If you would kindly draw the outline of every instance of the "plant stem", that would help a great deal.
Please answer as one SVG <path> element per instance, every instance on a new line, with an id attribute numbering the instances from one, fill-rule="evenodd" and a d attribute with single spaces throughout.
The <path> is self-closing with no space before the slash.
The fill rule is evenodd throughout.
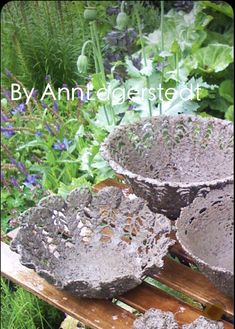
<path id="1" fill-rule="evenodd" d="M 93 33 L 94 37 L 97 50 L 97 59 L 99 64 L 99 68 L 102 75 L 103 81 L 104 79 L 104 83 L 106 81 L 104 69 L 102 58 L 102 55 L 100 47 L 99 40 L 97 32 L 97 29 L 95 21 L 91 23 L 93 28 Z"/>
<path id="2" fill-rule="evenodd" d="M 96 23 L 95 22 L 91 22 L 90 26 L 91 28 L 92 39 L 93 39 L 95 47 L 94 46 L 95 50 L 96 63 L 98 71 L 97 73 L 100 72 L 102 76 L 103 83 L 106 85 L 106 81 L 104 68 L 102 59 L 102 55 L 99 43 L 99 39 L 97 33 Z M 110 122 L 107 110 L 105 104 L 104 105 L 104 111 L 106 119 L 108 125 L 110 125 Z M 112 116 L 114 116 L 113 110 L 112 112 Z"/>
<path id="3" fill-rule="evenodd" d="M 176 52 L 175 55 L 175 60 L 176 74 L 177 82 L 179 82 L 179 61 L 178 52 Z"/>
<path id="4" fill-rule="evenodd" d="M 143 36 L 141 28 L 141 25 L 139 13 L 137 7 L 135 10 L 137 21 L 138 28 L 139 32 L 140 41 L 141 45 L 142 54 L 144 61 L 144 65 L 147 66 L 147 59 L 144 47 Z M 148 101 L 149 113 L 150 117 L 152 117 L 152 106 L 151 102 L 148 97 Z M 149 77 L 146 76 L 146 84 L 148 89 L 150 88 L 150 84 Z"/>
<path id="5" fill-rule="evenodd" d="M 96 48 L 95 43 L 93 32 L 92 25 L 90 25 L 90 29 L 91 37 L 93 44 L 93 50 L 94 58 L 96 73 L 99 73 L 98 63 L 97 60 L 97 52 Z"/>
<path id="6" fill-rule="evenodd" d="M 121 12 L 124 12 L 124 1 L 122 1 L 121 6 L 120 10 L 121 8 Z"/>
<path id="7" fill-rule="evenodd" d="M 161 37 L 161 50 L 163 53 L 164 49 L 164 1 L 162 0 L 161 3 L 161 19 L 160 23 Z M 162 88 L 164 77 L 164 65 L 163 65 L 161 73 L 161 86 Z M 160 110 L 159 108 L 160 115 L 161 115 L 163 111 L 162 110 L 162 102 L 160 102 Z"/>
<path id="8" fill-rule="evenodd" d="M 160 23 L 161 37 L 161 49 L 163 52 L 164 48 L 164 1 L 161 1 L 161 19 Z"/>
<path id="9" fill-rule="evenodd" d="M 93 43 L 93 41 L 89 40 L 87 40 L 83 45 L 81 53 L 83 56 L 85 53 L 86 46 L 90 43 L 94 44 Z"/>

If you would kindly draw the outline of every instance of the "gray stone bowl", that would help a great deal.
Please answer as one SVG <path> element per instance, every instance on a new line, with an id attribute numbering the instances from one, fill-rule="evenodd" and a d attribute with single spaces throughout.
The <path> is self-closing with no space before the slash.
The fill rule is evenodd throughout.
<path id="1" fill-rule="evenodd" d="M 122 175 L 131 186 L 135 194 L 147 200 L 149 206 L 152 211 L 162 213 L 172 220 L 178 219 L 181 208 L 190 204 L 197 195 L 205 194 L 211 189 L 218 189 L 233 181 L 233 124 L 227 121 L 213 118 L 204 118 L 197 116 L 179 115 L 177 116 L 159 116 L 142 120 L 140 122 L 128 125 L 121 125 L 110 134 L 101 146 L 101 153 L 116 173 Z"/>
<path id="2" fill-rule="evenodd" d="M 202 316 L 200 316 L 194 321 L 190 324 L 186 324 L 182 326 L 182 329 L 224 329 L 224 325 L 222 321 L 218 321 L 210 320 Z"/>
<path id="3" fill-rule="evenodd" d="M 165 312 L 158 309 L 150 308 L 152 309 L 147 310 L 144 314 L 135 320 L 133 324 L 133 329 L 190 329 L 224 329 L 223 322 L 216 321 L 210 320 L 202 316 L 198 317 L 196 320 L 189 324 L 185 324 L 181 326 L 179 326 L 175 318 L 175 314 L 171 312 Z"/>
<path id="4" fill-rule="evenodd" d="M 182 210 L 181 214 L 176 224 L 177 231 L 176 236 L 183 248 L 195 261 L 199 268 L 211 281 L 219 289 L 226 294 L 232 297 L 234 293 L 233 244 L 233 224 L 234 199 L 233 196 L 233 184 L 229 184 L 224 189 L 209 192 L 206 197 L 199 197 L 194 200 L 192 204 Z"/>
<path id="5" fill-rule="evenodd" d="M 20 218 L 21 226 L 17 235 L 11 245 L 11 249 L 19 253 L 22 264 L 30 268 L 35 269 L 37 273 L 59 288 L 68 290 L 76 296 L 94 298 L 110 298 L 123 293 L 139 285 L 144 277 L 161 269 L 164 263 L 163 258 L 167 255 L 168 247 L 175 243 L 168 236 L 172 224 L 164 215 L 152 213 L 147 206 L 145 201 L 133 195 L 125 196 L 121 190 L 110 186 L 97 193 L 93 194 L 86 189 L 77 189 L 71 192 L 65 200 L 58 196 L 52 196 L 42 199 L 38 205 L 23 213 Z"/>
<path id="6" fill-rule="evenodd" d="M 157 309 L 152 308 L 147 310 L 144 314 L 135 320 L 133 324 L 133 329 L 178 329 L 179 327 L 172 312 L 165 312 L 158 309 Z"/>

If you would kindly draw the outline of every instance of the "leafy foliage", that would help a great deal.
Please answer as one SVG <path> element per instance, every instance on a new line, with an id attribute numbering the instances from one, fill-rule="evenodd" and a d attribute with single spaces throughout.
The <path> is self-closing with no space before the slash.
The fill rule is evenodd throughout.
<path id="1" fill-rule="evenodd" d="M 76 67 L 77 56 L 81 48 L 83 43 L 88 37 L 89 33 L 89 29 L 83 17 L 83 12 L 86 4 L 85 1 L 75 1 L 71 2 L 63 1 L 22 1 L 20 2 L 15 1 L 7 3 L 4 7 L 1 15 L 2 25 L 2 63 L 1 69 L 3 72 L 6 67 L 11 71 L 24 83 L 27 88 L 32 88 L 32 86 L 41 91 L 45 86 L 45 82 L 44 77 L 49 73 L 55 87 L 61 87 L 64 82 L 70 86 L 74 84 L 74 80 L 82 81 L 77 72 Z M 106 8 L 110 5 L 110 1 L 103 1 L 101 5 L 96 0 L 96 5 L 99 12 L 100 26 L 100 32 L 102 36 L 111 26 L 109 20 L 106 15 Z M 4 79 L 5 85 L 9 85 L 9 81 Z M 90 61 L 92 70 L 93 62 Z"/>
<path id="2" fill-rule="evenodd" d="M 59 327 L 62 320 L 64 318 L 63 313 L 39 299 L 35 296 L 27 292 L 22 288 L 16 287 L 11 284 L 5 279 L 1 278 L 1 310 L 2 314 L 1 319 L 1 328 L 4 329 L 20 328 L 29 329 L 53 329 Z"/>

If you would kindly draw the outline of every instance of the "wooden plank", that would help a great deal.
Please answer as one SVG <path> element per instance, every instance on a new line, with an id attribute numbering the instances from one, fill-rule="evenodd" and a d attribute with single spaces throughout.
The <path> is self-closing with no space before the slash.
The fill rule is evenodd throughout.
<path id="1" fill-rule="evenodd" d="M 131 191 L 131 188 L 127 185 L 125 183 L 121 183 L 113 179 L 107 179 L 93 186 L 93 190 L 94 192 L 98 192 L 99 191 L 105 187 L 117 187 L 121 189 L 125 189 Z"/>
<path id="2" fill-rule="evenodd" d="M 83 299 L 77 298 L 66 292 L 57 289 L 42 278 L 35 272 L 22 265 L 19 260 L 19 255 L 11 250 L 7 244 L 1 242 L 1 271 L 3 276 L 20 285 L 30 292 L 69 315 L 94 329 L 130 329 L 135 317 L 130 313 L 107 300 Z"/>
<path id="3" fill-rule="evenodd" d="M 162 291 L 161 290 L 146 283 L 143 283 L 142 285 L 135 289 L 128 292 L 119 298 L 121 300 L 127 304 L 140 311 L 143 312 L 150 308 L 155 308 L 160 309 L 163 311 L 169 311 L 173 312 L 178 323 L 181 325 L 184 323 L 189 323 L 195 320 L 199 316 L 204 314 L 201 311 L 194 308 Z M 225 321 L 223 321 L 225 329 L 232 329 L 233 325 Z"/>
<path id="4" fill-rule="evenodd" d="M 162 283 L 178 291 L 182 292 L 191 297 L 195 300 L 205 305 L 219 303 L 225 314 L 229 316 L 234 316 L 233 304 L 233 300 L 225 295 L 217 289 L 214 286 L 202 273 L 195 271 L 188 267 L 178 263 L 175 261 L 165 257 L 164 267 L 158 274 L 153 276 L 156 279 Z"/>

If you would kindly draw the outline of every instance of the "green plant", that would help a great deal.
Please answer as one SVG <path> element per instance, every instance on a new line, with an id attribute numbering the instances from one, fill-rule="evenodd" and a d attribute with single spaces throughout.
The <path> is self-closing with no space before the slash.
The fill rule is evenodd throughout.
<path id="1" fill-rule="evenodd" d="M 22 2 L 13 1 L 7 3 L 3 8 L 1 15 L 2 37 L 2 44 L 1 48 L 2 54 L 1 71 L 7 68 L 17 76 L 24 84 L 30 90 L 33 86 L 41 92 L 45 86 L 45 82 L 44 77 L 49 74 L 55 87 L 60 87 L 65 83 L 69 86 L 73 85 L 75 80 L 82 84 L 83 80 L 78 74 L 76 68 L 77 55 L 81 49 L 83 42 L 88 39 L 89 30 L 83 16 L 83 12 L 85 7 L 85 1 L 76 1 L 72 2 L 62 1 L 20 1 Z M 102 20 L 102 29 L 100 29 L 100 35 L 104 34 L 109 28 L 110 24 L 109 20 L 105 18 L 106 8 L 110 5 L 110 1 L 103 1 L 101 6 L 98 1 L 94 1 L 94 5 L 99 9 L 99 19 Z M 9 86 L 9 80 L 3 77 L 4 86 Z M 93 64 L 91 60 L 91 71 L 93 68 Z"/>
<path id="2" fill-rule="evenodd" d="M 27 292 L 22 288 L 14 286 L 14 290 L 12 289 L 13 285 L 6 280 L 1 277 L 1 328 L 4 329 L 20 328 L 23 329 L 51 329 L 58 328 L 64 317 L 63 313 L 39 299 L 35 296 Z"/>
<path id="3" fill-rule="evenodd" d="M 113 173 L 99 154 L 99 146 L 107 134 L 103 128 L 94 125 L 96 101 L 88 102 L 82 100 L 80 94 L 73 100 L 67 101 L 64 95 L 60 102 L 52 101 L 48 96 L 41 105 L 36 96 L 28 105 L 24 103 L 17 104 L 9 99 L 3 99 L 1 113 L 3 121 L 1 129 L 2 133 L 2 171 L 1 184 L 3 188 L 1 201 L 2 219 L 2 227 L 5 232 L 9 225 L 13 227 L 17 224 L 17 217 L 19 213 L 31 206 L 48 193 L 59 193 L 64 194 L 73 188 L 82 185 L 90 186 L 108 177 L 113 177 Z"/>
<path id="4" fill-rule="evenodd" d="M 81 185 L 89 186 L 114 175 L 99 153 L 99 146 L 109 132 L 121 123 L 129 123 L 150 115 L 166 114 L 173 115 L 180 113 L 194 113 L 204 116 L 212 115 L 233 121 L 233 77 L 231 77 L 231 68 L 233 64 L 232 47 L 232 18 L 228 6 L 207 6 L 207 2 L 195 2 L 191 11 L 186 12 L 173 9 L 167 10 L 161 2 L 161 11 L 157 10 L 156 15 L 161 14 L 157 27 L 153 26 L 154 32 L 146 33 L 143 24 L 147 19 L 140 9 L 142 4 L 125 3 L 125 11 L 131 19 L 124 30 L 120 31 L 115 28 L 106 35 L 105 42 L 109 44 L 110 53 L 120 54 L 119 58 L 114 57 L 109 62 L 109 68 L 105 67 L 105 53 L 101 36 L 107 32 L 108 23 L 102 16 L 110 2 L 97 4 L 96 9 L 98 14 L 89 24 L 89 32 L 76 55 L 81 52 L 89 61 L 80 58 L 79 67 L 83 73 L 87 65 L 91 75 L 83 74 L 83 81 L 88 80 L 93 87 L 92 95 L 95 100 L 87 101 L 85 89 L 86 85 L 81 86 L 77 99 L 67 101 L 64 95 L 59 103 L 48 97 L 40 104 L 39 96 L 34 96 L 27 106 L 22 102 L 12 102 L 7 91 L 3 87 L 4 97 L 2 101 L 2 150 L 3 154 L 2 197 L 3 226 L 5 231 L 9 219 L 13 224 L 19 213 L 36 202 L 47 193 L 59 193 L 65 195 L 71 189 Z M 112 92 L 119 88 L 125 91 L 131 89 L 140 93 L 145 88 L 149 89 L 162 83 L 163 99 L 161 100 L 157 90 L 155 100 L 150 100 L 147 96 L 140 98 L 133 94 L 129 97 L 120 91 L 113 96 Z M 191 86 L 194 98 L 196 94 L 196 86 L 200 87 L 200 101 L 195 98 L 184 100 L 179 96 L 180 89 Z M 98 99 L 95 93 L 102 88 L 108 88 L 111 94 L 104 100 Z M 7 69 L 8 84 L 11 81 L 22 83 Z M 164 92 L 169 88 L 175 88 L 172 99 L 167 99 Z M 101 30 L 101 18 L 107 23 L 105 30 Z M 115 26 L 115 17 L 111 14 L 110 22 Z M 120 7 L 115 7 L 116 15 L 120 12 Z M 134 8 L 134 15 L 130 15 L 130 9 Z M 46 82 L 53 84 L 48 76 Z M 94 7 L 95 1 L 88 5 Z M 92 45 L 93 49 L 88 49 L 88 45 Z M 85 97 L 81 97 L 82 92 Z"/>

